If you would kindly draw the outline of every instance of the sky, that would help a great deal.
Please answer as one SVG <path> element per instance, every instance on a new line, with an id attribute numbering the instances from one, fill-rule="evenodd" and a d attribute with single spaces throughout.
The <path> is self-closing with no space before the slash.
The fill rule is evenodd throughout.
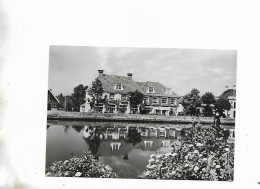
<path id="1" fill-rule="evenodd" d="M 190 92 L 194 88 L 198 89 L 202 95 L 206 92 L 211 92 L 217 96 L 226 90 L 225 86 L 231 87 L 236 84 L 236 72 L 237 52 L 233 50 L 194 49 L 151 48 L 113 47 L 68 46 L 50 46 L 49 55 L 49 76 L 48 87 L 53 91 L 55 95 L 62 93 L 66 95 L 73 93 L 73 89 L 80 84 L 86 85 L 90 87 L 92 82 L 98 75 L 98 70 L 103 69 L 105 74 L 126 76 L 127 73 L 133 73 L 133 80 L 142 82 L 149 81 L 160 82 L 165 86 L 170 88 L 179 95 L 184 95 Z"/>

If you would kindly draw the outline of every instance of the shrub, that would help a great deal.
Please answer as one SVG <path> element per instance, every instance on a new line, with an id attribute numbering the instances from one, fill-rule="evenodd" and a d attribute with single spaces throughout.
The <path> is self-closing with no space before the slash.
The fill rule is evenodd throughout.
<path id="1" fill-rule="evenodd" d="M 190 129 L 182 131 L 182 136 L 186 139 L 179 144 L 173 144 L 171 152 L 164 154 L 154 155 L 154 154 L 150 156 L 149 164 L 147 166 L 145 171 L 140 176 L 141 178 L 158 179 L 167 179 L 190 180 L 214 180 L 229 181 L 233 180 L 234 156 L 234 144 L 227 144 L 225 139 L 227 132 L 223 130 L 217 132 L 214 128 L 204 129 L 197 127 L 193 127 Z"/>
<path id="2" fill-rule="evenodd" d="M 71 158 L 71 159 L 63 161 L 57 161 L 52 164 L 46 171 L 47 172 L 46 176 L 51 177 L 90 177 L 111 178 L 118 178 L 117 174 L 113 172 L 111 167 L 108 165 L 101 165 L 93 156 L 86 153 L 82 155 L 77 157 L 76 156 Z"/>

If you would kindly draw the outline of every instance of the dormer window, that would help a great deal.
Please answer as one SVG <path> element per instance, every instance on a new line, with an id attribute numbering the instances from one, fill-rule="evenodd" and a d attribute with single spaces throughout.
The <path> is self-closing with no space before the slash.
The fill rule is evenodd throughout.
<path id="1" fill-rule="evenodd" d="M 122 84 L 121 83 L 117 83 L 116 86 L 117 91 L 118 90 L 122 90 L 123 88 L 122 89 Z"/>
<path id="2" fill-rule="evenodd" d="M 148 87 L 148 93 L 154 93 L 154 87 Z"/>

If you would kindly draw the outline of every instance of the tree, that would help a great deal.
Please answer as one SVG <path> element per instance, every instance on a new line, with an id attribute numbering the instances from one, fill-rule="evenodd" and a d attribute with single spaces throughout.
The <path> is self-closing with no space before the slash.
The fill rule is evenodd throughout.
<path id="1" fill-rule="evenodd" d="M 139 133 L 136 127 L 129 127 L 129 129 L 126 137 L 126 141 L 127 143 L 131 143 L 135 146 L 137 143 L 141 142 L 142 138 L 141 140 L 141 133 Z"/>
<path id="2" fill-rule="evenodd" d="M 138 106 L 142 104 L 143 100 L 143 96 L 144 97 L 142 93 L 137 90 L 133 91 L 135 92 L 130 92 L 128 93 L 129 97 L 130 106 L 133 108 L 137 108 Z"/>
<path id="3" fill-rule="evenodd" d="M 85 101 L 86 90 L 88 87 L 89 86 L 85 86 L 81 84 L 79 85 L 78 86 L 74 88 L 74 93 L 72 94 L 73 110 L 78 111 L 80 110 L 80 105 L 86 102 Z"/>
<path id="4" fill-rule="evenodd" d="M 65 105 L 64 110 L 67 111 L 72 111 L 74 107 L 72 99 L 72 96 L 70 95 L 65 95 L 64 98 L 65 99 L 64 104 Z"/>
<path id="5" fill-rule="evenodd" d="M 91 103 L 91 107 L 95 110 L 97 104 L 103 103 L 103 104 L 107 105 L 107 98 L 106 94 L 105 96 L 103 95 L 104 91 L 102 86 L 102 82 L 97 78 L 92 82 L 92 86 L 89 91 L 89 94 L 92 98 Z"/>
<path id="6" fill-rule="evenodd" d="M 202 103 L 206 105 L 205 107 L 205 111 L 204 109 L 205 116 L 211 116 L 213 115 L 213 111 L 211 105 L 215 104 L 216 101 L 215 98 L 214 94 L 210 92 L 207 92 L 203 95 L 202 95 L 201 99 Z"/>
<path id="7" fill-rule="evenodd" d="M 58 108 L 64 108 L 64 104 L 65 98 L 61 92 L 60 94 L 56 96 L 60 103 L 58 104 Z"/>
<path id="8" fill-rule="evenodd" d="M 215 107 L 216 111 L 221 115 L 219 116 L 224 116 L 224 110 L 229 110 L 231 109 L 231 105 L 229 101 L 223 98 L 218 98 L 220 99 L 216 100 Z"/>
<path id="9" fill-rule="evenodd" d="M 201 98 L 199 94 L 200 92 L 199 90 L 194 88 L 194 89 L 191 90 L 191 92 L 183 96 L 183 97 L 180 102 L 184 108 L 184 112 L 185 110 L 186 114 L 189 113 L 193 116 L 196 115 L 196 111 L 197 107 L 200 107 L 201 105 Z"/>

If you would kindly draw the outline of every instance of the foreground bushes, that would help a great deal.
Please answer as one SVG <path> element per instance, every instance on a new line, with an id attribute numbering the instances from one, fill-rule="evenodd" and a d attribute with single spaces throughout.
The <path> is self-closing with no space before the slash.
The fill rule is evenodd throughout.
<path id="1" fill-rule="evenodd" d="M 233 180 L 234 156 L 234 144 L 227 144 L 226 139 L 227 138 L 226 131 L 222 129 L 223 130 L 218 131 L 213 128 L 206 129 L 202 129 L 199 127 L 194 127 L 188 130 L 184 130 L 183 134 L 184 142 L 180 140 L 172 146 L 172 152 L 165 154 L 151 155 L 150 159 L 145 171 L 142 173 L 141 178 L 158 179 L 167 179 L 190 180 L 212 180 L 231 181 Z"/>
<path id="2" fill-rule="evenodd" d="M 111 167 L 107 165 L 102 165 L 97 161 L 99 160 L 94 159 L 94 156 L 85 153 L 85 154 L 78 157 L 74 157 L 68 160 L 54 162 L 51 166 L 46 172 L 47 172 L 46 176 L 53 177 L 89 177 L 108 178 L 118 178 L 117 174 L 113 172 Z"/>

